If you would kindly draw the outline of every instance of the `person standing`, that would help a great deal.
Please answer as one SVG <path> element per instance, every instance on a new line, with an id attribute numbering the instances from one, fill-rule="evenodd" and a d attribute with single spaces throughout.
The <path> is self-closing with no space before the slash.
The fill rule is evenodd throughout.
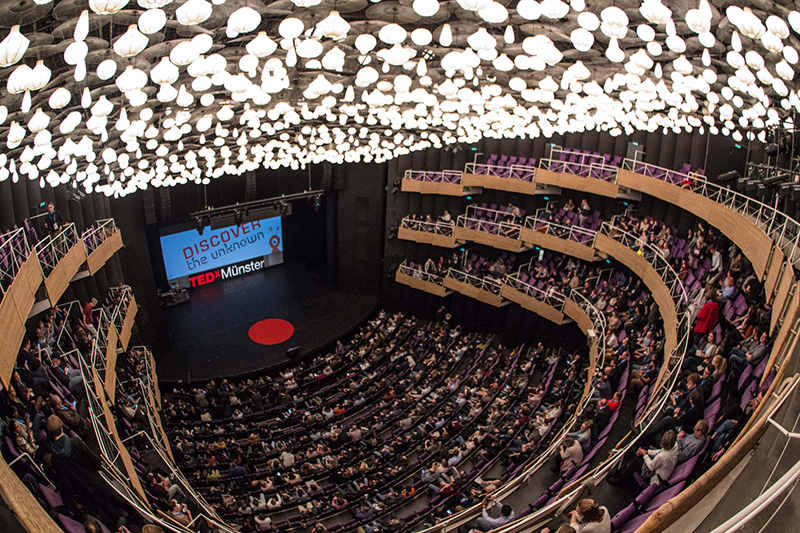
<path id="1" fill-rule="evenodd" d="M 63 255 L 65 252 L 62 232 L 64 224 L 64 218 L 60 211 L 56 210 L 52 201 L 49 201 L 46 206 L 47 210 L 44 223 L 47 231 L 54 243 L 54 247 L 59 255 Z"/>

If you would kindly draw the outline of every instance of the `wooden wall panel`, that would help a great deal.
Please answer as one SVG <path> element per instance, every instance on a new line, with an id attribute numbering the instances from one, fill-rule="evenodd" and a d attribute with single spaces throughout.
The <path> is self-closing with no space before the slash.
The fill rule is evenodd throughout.
<path id="1" fill-rule="evenodd" d="M 555 308 L 514 288 L 510 285 L 504 284 L 501 289 L 501 296 L 520 305 L 522 307 L 537 314 L 558 325 L 563 323 L 564 314 Z"/>
<path id="2" fill-rule="evenodd" d="M 470 186 L 522 194 L 533 195 L 537 193 L 537 188 L 535 182 L 522 180 L 513 178 L 504 178 L 490 175 L 470 174 L 466 173 L 462 175 L 462 184 L 467 187 Z M 539 169 L 535 170 L 538 174 Z"/>
<path id="3" fill-rule="evenodd" d="M 87 256 L 87 264 L 90 274 L 93 275 L 102 268 L 107 261 L 123 246 L 120 229 L 117 229 L 109 236 L 94 250 Z"/>
<path id="4" fill-rule="evenodd" d="M 594 324 L 590 317 L 586 313 L 581 306 L 569 299 L 566 299 L 564 307 L 564 314 L 575 321 L 581 330 L 585 333 L 594 328 Z"/>
<path id="5" fill-rule="evenodd" d="M 618 174 L 617 183 L 622 186 L 656 197 L 685 209 L 714 226 L 734 242 L 751 262 L 758 278 L 763 279 L 767 263 L 773 243 L 770 237 L 745 217 L 712 200 L 663 181 L 626 170 L 621 169 Z"/>
<path id="6" fill-rule="evenodd" d="M 522 251 L 523 247 L 523 243 L 521 240 L 500 235 L 496 235 L 483 231 L 456 226 L 454 232 L 455 240 L 460 241 L 469 241 L 489 246 L 495 248 L 518 253 Z"/>
<path id="7" fill-rule="evenodd" d="M 446 296 L 446 288 L 437 284 L 421 280 L 403 273 L 399 269 L 395 275 L 395 281 L 411 287 L 420 290 L 442 297 Z"/>
<path id="8" fill-rule="evenodd" d="M 0 303 L 0 332 L 2 332 L 0 346 L 0 381 L 6 387 L 10 386 L 10 381 L 20 348 L 26 332 L 25 324 L 35 300 L 35 294 L 42 281 L 41 269 L 36 255 L 32 252 L 20 268 Z"/>
<path id="9" fill-rule="evenodd" d="M 121 330 L 119 333 L 119 340 L 123 350 L 127 350 L 136 316 L 138 312 L 138 306 L 136 302 L 135 296 L 131 295 L 131 299 L 127 309 Z"/>
<path id="10" fill-rule="evenodd" d="M 595 248 L 613 257 L 628 267 L 643 281 L 650 291 L 658 307 L 664 323 L 665 337 L 664 355 L 666 360 L 677 346 L 677 331 L 678 319 L 673 300 L 667 287 L 662 280 L 660 276 L 647 260 L 640 256 L 635 252 L 621 243 L 603 234 L 597 234 L 595 241 Z M 656 387 L 660 383 L 667 370 L 667 364 L 662 364 Z"/>
<path id="11" fill-rule="evenodd" d="M 468 283 L 458 281 L 450 276 L 445 277 L 444 286 L 467 296 L 496 307 L 500 307 L 502 303 L 502 296 L 480 289 Z"/>
<path id="12" fill-rule="evenodd" d="M 104 389 L 111 402 L 115 402 L 116 371 L 118 335 L 115 325 L 110 323 L 107 336 L 105 376 L 104 377 Z"/>
<path id="13" fill-rule="evenodd" d="M 104 420 L 111 433 L 113 439 L 119 451 L 125 472 L 129 478 L 131 486 L 144 502 L 148 501 L 136 471 L 131 460 L 129 453 L 119 435 L 114 418 L 109 408 L 108 403 L 105 398 L 102 383 L 94 367 L 92 370 L 96 393 L 101 400 L 103 411 Z"/>
<path id="14" fill-rule="evenodd" d="M 594 250 L 589 246 L 573 241 L 559 238 L 555 236 L 526 227 L 521 230 L 520 240 L 533 246 L 538 246 L 561 253 L 566 254 L 588 261 L 593 261 L 595 254 Z"/>
<path id="15" fill-rule="evenodd" d="M 85 246 L 80 239 L 56 265 L 52 272 L 45 280 L 45 284 L 50 302 L 55 306 L 67 288 L 71 280 L 77 272 L 81 265 L 85 262 L 86 258 Z"/>
<path id="16" fill-rule="evenodd" d="M 436 246 L 448 248 L 454 248 L 456 245 L 456 239 L 455 235 L 450 237 L 440 234 L 413 230 L 400 226 L 398 229 L 398 238 L 400 239 L 412 241 L 424 244 L 430 244 Z"/>
<path id="17" fill-rule="evenodd" d="M 785 268 L 781 274 L 777 287 L 772 307 L 770 330 L 770 334 L 772 334 L 782 313 L 784 305 L 788 298 L 790 290 L 795 282 L 794 272 L 792 268 Z"/>
<path id="18" fill-rule="evenodd" d="M 537 169 L 534 180 L 535 184 L 550 185 L 575 190 L 577 190 L 612 198 L 616 198 L 619 191 L 619 187 L 616 183 L 608 182 L 593 178 L 582 177 L 567 173 L 555 172 L 543 169 Z"/>
<path id="19" fill-rule="evenodd" d="M 767 302 L 771 302 L 773 298 L 783 264 L 785 256 L 780 248 L 776 246 L 774 246 L 770 257 L 768 270 L 764 282 L 764 288 L 767 299 Z"/>
<path id="20" fill-rule="evenodd" d="M 783 321 L 774 340 L 767 365 L 761 379 L 761 385 L 763 385 L 788 340 L 800 309 L 800 284 L 794 283 L 794 293 L 783 313 Z M 774 315 L 780 311 L 773 309 Z"/>
<path id="21" fill-rule="evenodd" d="M 57 525 L 28 489 L 22 481 L 0 455 L 0 493 L 23 527 L 30 533 L 63 533 L 62 528 Z"/>

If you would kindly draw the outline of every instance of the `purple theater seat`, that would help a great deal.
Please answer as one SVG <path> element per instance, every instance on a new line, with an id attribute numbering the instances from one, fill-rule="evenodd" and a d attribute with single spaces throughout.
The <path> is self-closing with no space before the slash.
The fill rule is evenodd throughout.
<path id="1" fill-rule="evenodd" d="M 653 513 L 646 513 L 636 517 L 624 524 L 620 529 L 620 533 L 633 533 L 641 527 L 647 519 Z"/>
<path id="2" fill-rule="evenodd" d="M 691 474 L 697 463 L 699 458 L 699 454 L 688 459 L 676 467 L 667 482 L 668 485 L 674 485 L 685 480 Z"/>
<path id="3" fill-rule="evenodd" d="M 635 507 L 641 508 L 649 503 L 653 497 L 662 489 L 661 486 L 654 484 L 648 486 L 643 490 L 639 494 L 634 500 Z"/>
<path id="4" fill-rule="evenodd" d="M 671 499 L 679 494 L 683 489 L 686 483 L 682 481 L 676 485 L 655 496 L 650 502 L 645 512 L 652 512 Z"/>
<path id="5" fill-rule="evenodd" d="M 621 528 L 633 515 L 635 511 L 635 507 L 633 503 L 624 508 L 620 511 L 611 519 L 612 531 L 619 531 Z"/>

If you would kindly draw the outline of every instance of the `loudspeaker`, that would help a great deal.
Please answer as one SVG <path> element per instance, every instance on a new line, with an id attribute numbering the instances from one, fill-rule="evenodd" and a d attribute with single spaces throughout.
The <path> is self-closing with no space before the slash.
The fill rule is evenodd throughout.
<path id="1" fill-rule="evenodd" d="M 296 359 L 300 357 L 300 348 L 296 346 L 287 350 L 286 355 L 288 359 Z"/>

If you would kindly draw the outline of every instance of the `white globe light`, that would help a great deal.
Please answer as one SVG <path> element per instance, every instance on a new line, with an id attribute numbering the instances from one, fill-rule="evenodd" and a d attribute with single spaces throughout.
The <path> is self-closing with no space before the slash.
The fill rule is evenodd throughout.
<path id="1" fill-rule="evenodd" d="M 435 15 L 439 11 L 440 7 L 438 0 L 414 0 L 412 6 L 414 10 L 419 16 L 426 17 L 431 17 Z"/>

